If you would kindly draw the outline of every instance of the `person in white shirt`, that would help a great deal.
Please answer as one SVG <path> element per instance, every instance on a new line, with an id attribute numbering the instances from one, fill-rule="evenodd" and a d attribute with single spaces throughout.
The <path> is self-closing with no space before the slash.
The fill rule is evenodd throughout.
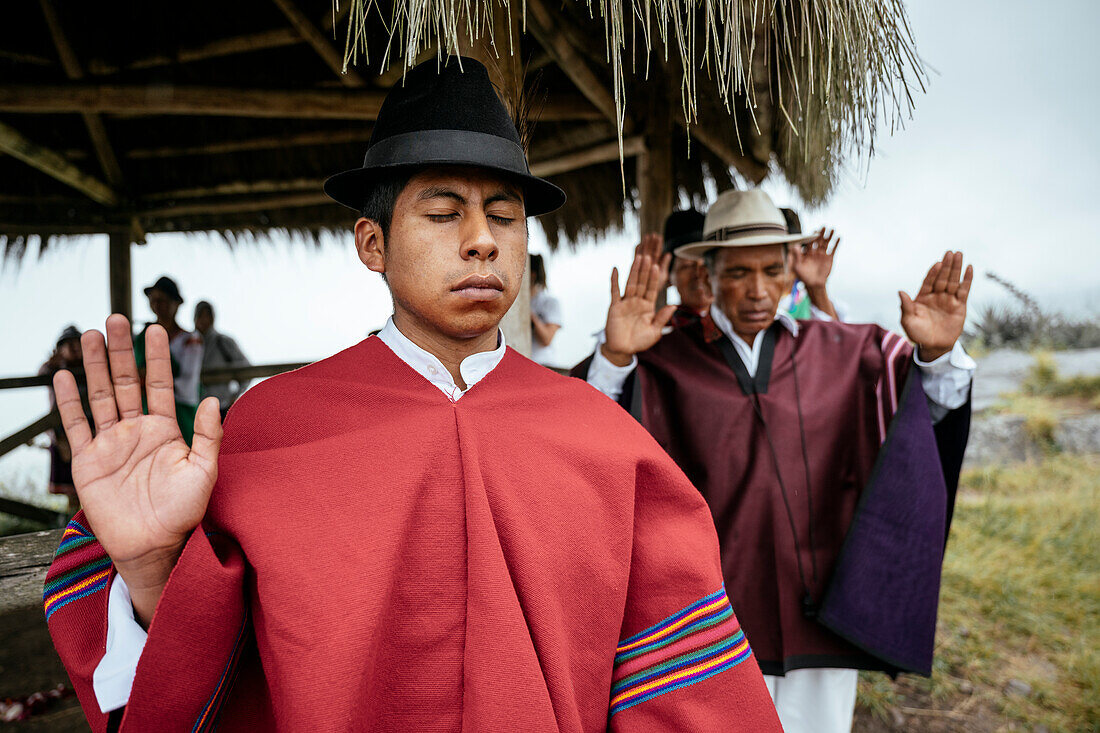
<path id="1" fill-rule="evenodd" d="M 547 292 L 547 277 L 544 259 L 541 254 L 531 254 L 529 259 L 531 287 L 530 313 L 532 325 L 532 359 L 543 366 L 557 367 L 553 341 L 563 322 L 562 307 L 559 299 Z"/>

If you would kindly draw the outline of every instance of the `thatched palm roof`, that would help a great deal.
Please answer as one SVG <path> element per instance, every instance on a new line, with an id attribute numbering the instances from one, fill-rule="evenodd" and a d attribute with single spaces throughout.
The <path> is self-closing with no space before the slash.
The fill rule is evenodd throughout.
<path id="1" fill-rule="evenodd" d="M 526 71 L 522 85 L 513 85 L 516 109 L 534 122 L 528 148 L 533 167 L 570 193 L 570 205 L 542 223 L 553 244 L 621 226 L 626 212 L 643 202 L 638 170 L 652 170 L 662 159 L 679 193 L 700 198 L 709 179 L 724 189 L 738 181 L 757 183 L 771 171 L 779 171 L 809 203 L 824 200 L 844 156 L 869 150 L 875 122 L 908 114 L 910 88 L 922 81 L 899 0 L 658 0 L 624 5 L 621 0 L 194 0 L 184 5 L 138 2 L 89 3 L 77 0 L 14 3 L 0 11 L 0 241 L 10 255 L 20 255 L 29 238 L 126 231 L 135 241 L 151 231 L 222 231 L 232 238 L 280 231 L 346 230 L 354 217 L 321 195 L 320 182 L 326 174 L 355 165 L 386 90 L 399 81 L 403 67 L 440 52 L 483 50 L 492 37 L 502 65 Z M 633 164 L 643 152 L 650 168 Z"/>

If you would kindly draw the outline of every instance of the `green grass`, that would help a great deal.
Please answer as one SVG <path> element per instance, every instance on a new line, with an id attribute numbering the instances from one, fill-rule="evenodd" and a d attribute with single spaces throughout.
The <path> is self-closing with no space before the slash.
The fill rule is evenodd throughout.
<path id="1" fill-rule="evenodd" d="M 921 698 L 931 709 L 985 711 L 995 725 L 960 724 L 959 730 L 1031 729 L 1040 724 L 1052 731 L 1100 731 L 1100 457 L 1057 455 L 1040 462 L 972 471 L 964 475 L 944 568 L 935 670 L 931 680 L 912 678 L 893 683 L 881 675 L 866 675 L 860 686 L 859 705 L 883 721 L 902 698 Z M 1009 679 L 1021 680 L 1033 688 L 1029 696 L 1008 696 L 1002 693 Z M 974 690 L 968 695 L 960 690 L 969 684 Z"/>

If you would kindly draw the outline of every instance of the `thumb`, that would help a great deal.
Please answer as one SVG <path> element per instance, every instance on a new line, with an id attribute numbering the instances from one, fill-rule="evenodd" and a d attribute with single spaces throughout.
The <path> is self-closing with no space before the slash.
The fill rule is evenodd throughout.
<path id="1" fill-rule="evenodd" d="M 223 433 L 220 415 L 219 402 L 216 397 L 208 397 L 200 404 L 196 414 L 192 446 L 188 460 L 196 464 L 211 476 L 216 478 L 217 472 L 217 460 Z"/>
<path id="2" fill-rule="evenodd" d="M 667 324 L 675 312 L 677 307 L 674 305 L 667 305 L 660 309 L 656 314 L 653 322 L 655 327 L 662 330 Z"/>
<path id="3" fill-rule="evenodd" d="M 908 294 L 903 291 L 897 291 L 900 299 L 901 311 L 903 316 L 913 315 L 915 311 L 915 304 Z"/>

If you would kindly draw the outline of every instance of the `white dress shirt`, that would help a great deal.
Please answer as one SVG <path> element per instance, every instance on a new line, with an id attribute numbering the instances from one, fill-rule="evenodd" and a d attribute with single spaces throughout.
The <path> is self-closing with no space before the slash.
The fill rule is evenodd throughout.
<path id="1" fill-rule="evenodd" d="M 943 419 L 949 411 L 962 406 L 968 398 L 973 374 L 976 364 L 957 341 L 951 351 L 931 362 L 920 361 L 914 349 L 914 362 L 921 371 L 923 387 L 928 400 L 934 423 Z M 622 367 L 614 365 L 599 350 L 605 340 L 602 331 L 590 366 L 587 379 L 588 383 L 612 399 L 618 401 L 627 378 L 637 366 L 637 357 L 632 357 L 631 363 Z M 731 341 L 750 375 L 755 376 L 763 343 L 764 330 L 757 333 L 751 345 L 735 333 L 729 320 L 716 305 L 711 305 L 710 314 L 715 324 Z M 798 322 L 785 311 L 778 311 L 775 317 L 796 339 L 799 333 Z"/>
<path id="2" fill-rule="evenodd" d="M 116 575 L 111 583 L 108 602 L 108 624 L 105 654 L 93 672 L 93 690 L 102 712 L 107 713 L 127 705 L 137 668 L 148 634 L 136 621 L 128 589 L 121 577 Z M 391 317 L 377 336 L 392 352 L 453 402 L 458 400 L 471 388 L 497 367 L 505 355 L 506 347 L 503 332 L 498 332 L 498 347 L 492 351 L 476 353 L 465 358 L 460 365 L 460 373 L 467 386 L 465 391 L 459 388 L 450 373 L 435 356 L 415 344 L 398 330 Z"/>

